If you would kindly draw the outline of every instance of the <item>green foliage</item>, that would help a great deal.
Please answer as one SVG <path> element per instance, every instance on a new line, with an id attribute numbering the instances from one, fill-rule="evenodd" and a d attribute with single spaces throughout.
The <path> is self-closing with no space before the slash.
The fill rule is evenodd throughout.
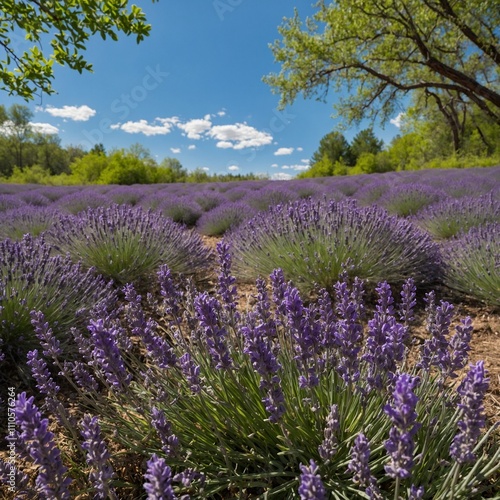
<path id="1" fill-rule="evenodd" d="M 268 274 L 279 265 L 297 287 L 307 292 L 319 287 L 331 289 L 346 264 L 351 273 L 371 283 L 384 279 L 392 283 L 401 283 L 411 274 L 422 283 L 434 280 L 438 276 L 437 261 L 437 249 L 428 235 L 405 220 L 390 216 L 382 209 L 376 207 L 360 208 L 351 203 L 319 202 L 311 200 L 272 208 L 266 214 L 259 214 L 241 226 L 229 236 L 233 246 L 235 274 L 240 278 L 251 279 Z"/>
<path id="2" fill-rule="evenodd" d="M 133 35 L 138 43 L 148 36 L 151 28 L 146 22 L 144 12 L 135 5 L 129 6 L 127 0 L 120 1 L 108 0 L 103 1 L 93 0 L 75 1 L 57 0 L 49 3 L 29 2 L 22 0 L 1 0 L 0 11 L 9 14 L 3 17 L 0 29 L 0 45 L 5 49 L 5 56 L 0 62 L 0 76 L 1 88 L 26 100 L 33 99 L 37 93 L 51 94 L 55 92 L 52 86 L 54 75 L 54 62 L 80 72 L 92 70 L 92 66 L 82 55 L 91 36 L 98 35 L 103 39 L 111 38 L 116 41 L 120 32 L 126 35 Z M 16 47 L 21 32 L 26 34 L 25 41 L 32 44 L 31 49 L 20 52 Z M 46 43 L 47 33 L 51 38 L 50 43 Z"/>
<path id="3" fill-rule="evenodd" d="M 323 137 L 320 141 L 318 149 L 313 155 L 311 159 L 311 165 L 314 166 L 317 162 L 324 161 L 325 157 L 331 164 L 335 164 L 338 161 L 344 162 L 348 165 L 353 165 L 354 163 L 349 143 L 341 133 L 337 131 L 332 131 Z"/>
<path id="4" fill-rule="evenodd" d="M 445 284 L 453 290 L 466 295 L 474 299 L 496 307 L 500 307 L 500 223 L 496 222 L 473 228 L 466 233 L 455 238 L 451 238 L 443 248 L 443 252 L 445 264 L 444 279 Z"/>
<path id="5" fill-rule="evenodd" d="M 126 205 L 113 205 L 109 207 L 101 207 L 81 212 L 78 217 L 66 216 L 57 220 L 47 237 L 57 251 L 64 255 L 69 254 L 76 262 L 80 262 L 87 268 L 93 268 L 102 275 L 112 279 L 119 284 L 136 282 L 146 280 L 162 264 L 168 264 L 174 272 L 201 277 L 205 276 L 210 254 L 209 250 L 204 246 L 199 235 L 188 230 L 157 212 L 144 211 L 141 207 L 130 207 Z"/>
<path id="6" fill-rule="evenodd" d="M 372 128 L 366 128 L 368 129 L 361 130 L 353 139 L 350 145 L 351 154 L 356 161 L 358 161 L 362 155 L 370 154 L 375 155 L 381 152 L 384 144 L 382 140 L 377 139 L 374 133 Z"/>
<path id="7" fill-rule="evenodd" d="M 448 105 L 448 90 L 453 98 L 477 105 L 483 113 L 500 123 L 500 95 L 498 91 L 498 28 L 500 17 L 497 0 L 464 0 L 436 2 L 415 0 L 388 3 L 382 0 L 339 0 L 335 2 L 319 2 L 317 13 L 304 23 L 296 10 L 293 18 L 286 19 L 279 30 L 283 40 L 276 41 L 272 48 L 276 62 L 281 65 L 281 73 L 268 75 L 265 80 L 281 97 L 281 106 L 292 104 L 299 94 L 309 97 L 319 95 L 323 98 L 330 88 L 335 92 L 346 89 L 350 90 L 335 106 L 342 119 L 348 123 L 358 123 L 364 118 L 380 117 L 383 123 L 398 113 L 399 98 L 419 90 L 437 110 L 451 114 Z M 430 94 L 437 94 L 447 101 L 440 103 Z"/>

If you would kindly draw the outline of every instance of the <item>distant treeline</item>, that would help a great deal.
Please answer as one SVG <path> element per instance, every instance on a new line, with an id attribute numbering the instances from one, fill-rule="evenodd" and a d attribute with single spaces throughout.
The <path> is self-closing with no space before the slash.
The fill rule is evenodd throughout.
<path id="1" fill-rule="evenodd" d="M 0 182 L 64 185 L 101 184 L 120 184 L 124 185 L 185 182 L 218 182 L 263 179 L 261 174 L 211 174 L 201 168 L 188 172 L 176 158 L 166 158 L 158 163 L 144 146 L 135 144 L 125 149 L 118 149 L 107 152 L 102 144 L 96 144 L 89 152 L 78 146 L 62 146 L 58 135 L 37 132 L 31 124 L 32 112 L 25 106 L 16 104 L 7 109 L 0 105 Z M 461 129 L 460 148 L 456 149 L 456 137 L 438 115 L 428 116 L 406 116 L 403 121 L 400 135 L 396 136 L 388 147 L 378 139 L 371 128 L 361 130 L 349 144 L 340 131 L 335 130 L 322 137 L 317 150 L 312 157 L 309 169 L 299 174 L 300 178 L 373 173 L 431 168 L 459 168 L 500 164 L 500 126 L 486 119 L 484 115 L 473 116 L 469 112 Z"/>

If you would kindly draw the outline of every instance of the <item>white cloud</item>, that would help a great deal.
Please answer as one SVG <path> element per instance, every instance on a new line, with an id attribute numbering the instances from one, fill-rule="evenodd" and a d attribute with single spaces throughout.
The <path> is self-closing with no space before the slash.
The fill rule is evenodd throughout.
<path id="1" fill-rule="evenodd" d="M 275 163 L 270 166 L 273 168 L 278 168 L 279 166 L 279 165 Z"/>
<path id="2" fill-rule="evenodd" d="M 281 173 L 275 173 L 270 176 L 271 180 L 288 180 L 292 179 L 293 176 L 289 174 L 283 173 L 279 172 Z"/>
<path id="3" fill-rule="evenodd" d="M 301 152 L 303 151 L 303 148 L 301 147 L 299 147 L 295 149 L 298 151 Z"/>
<path id="4" fill-rule="evenodd" d="M 171 152 L 174 154 L 179 154 L 181 152 L 181 148 L 170 148 Z"/>
<path id="5" fill-rule="evenodd" d="M 43 134 L 57 134 L 59 133 L 59 129 L 55 126 L 52 125 L 48 123 L 36 122 L 30 122 L 31 127 L 35 132 Z"/>
<path id="6" fill-rule="evenodd" d="M 188 146 L 188 150 L 194 150 L 196 149 L 196 145 L 192 144 Z"/>
<path id="7" fill-rule="evenodd" d="M 78 106 L 70 106 L 66 105 L 61 108 L 51 107 L 53 106 L 48 106 L 43 110 L 55 117 L 66 118 L 75 121 L 87 121 L 96 114 L 95 110 L 86 105 Z"/>
<path id="8" fill-rule="evenodd" d="M 221 117 L 225 116 L 226 114 L 227 113 L 223 110 L 220 111 L 216 114 Z"/>
<path id="9" fill-rule="evenodd" d="M 147 136 L 161 135 L 165 135 L 171 132 L 173 125 L 177 123 L 178 119 L 174 117 L 172 118 L 156 118 L 151 125 L 146 120 L 142 119 L 136 122 L 128 121 L 122 124 L 114 124 L 109 128 L 123 130 L 124 132 L 131 133 L 141 133 Z"/>
<path id="10" fill-rule="evenodd" d="M 390 118 L 390 123 L 394 125 L 398 128 L 400 128 L 404 117 L 404 112 L 400 112 L 395 118 L 391 119 Z"/>
<path id="11" fill-rule="evenodd" d="M 227 125 L 213 126 L 208 133 L 209 136 L 218 140 L 217 147 L 222 148 L 232 148 L 236 150 L 252 147 L 257 147 L 270 144 L 272 143 L 272 137 L 268 132 L 259 131 L 256 129 L 243 123 L 235 123 L 237 124 Z"/>
<path id="12" fill-rule="evenodd" d="M 211 128 L 212 124 L 210 120 L 210 115 L 206 115 L 203 119 L 194 119 L 189 121 L 185 123 L 177 123 L 177 125 L 180 129 L 184 131 L 189 139 L 201 139 L 203 133 L 207 132 Z"/>
<path id="13" fill-rule="evenodd" d="M 309 165 L 305 164 L 295 164 L 291 165 L 284 165 L 280 168 L 284 169 L 288 169 L 298 171 L 307 170 L 309 167 Z"/>
<path id="14" fill-rule="evenodd" d="M 274 154 L 276 156 L 289 155 L 293 153 L 294 149 L 293 147 L 285 148 L 286 147 L 282 147 L 275 151 Z"/>
<path id="15" fill-rule="evenodd" d="M 232 165 L 228 167 L 228 170 L 232 171 L 236 171 L 240 170 L 240 167 L 239 167 L 235 165 Z"/>

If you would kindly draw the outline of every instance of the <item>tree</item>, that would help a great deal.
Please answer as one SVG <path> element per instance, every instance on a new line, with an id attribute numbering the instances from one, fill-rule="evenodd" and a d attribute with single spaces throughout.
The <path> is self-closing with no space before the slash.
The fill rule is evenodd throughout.
<path id="1" fill-rule="evenodd" d="M 349 123 L 358 123 L 365 117 L 374 119 L 378 116 L 383 124 L 399 110 L 400 99 L 417 90 L 437 93 L 447 91 L 476 106 L 497 123 L 500 123 L 500 108 L 499 73 L 500 61 L 499 38 L 500 12 L 497 0 L 337 0 L 331 3 L 319 2 L 316 15 L 304 25 L 296 11 L 294 17 L 286 20 L 279 30 L 283 39 L 274 43 L 272 48 L 276 61 L 281 63 L 281 73 L 268 75 L 265 79 L 281 97 L 281 107 L 293 102 L 300 92 L 306 97 L 317 96 L 324 99 L 331 87 L 337 92 L 348 91 L 336 106 L 337 112 Z"/>
<path id="2" fill-rule="evenodd" d="M 336 131 L 332 131 L 324 136 L 320 141 L 319 147 L 314 153 L 311 159 L 311 166 L 313 167 L 316 163 L 321 162 L 324 164 L 322 168 L 323 170 L 325 167 L 325 158 L 333 166 L 338 160 L 348 165 L 353 165 L 354 163 L 349 144 L 342 133 Z"/>
<path id="3" fill-rule="evenodd" d="M 26 106 L 17 104 L 13 104 L 7 109 L 1 104 L 0 119 L 3 120 L 0 124 L 1 129 L 0 133 L 6 140 L 9 146 L 14 153 L 15 165 L 22 169 L 24 165 L 24 152 L 25 146 L 33 136 L 32 127 L 30 121 L 33 116 L 32 111 Z"/>
<path id="4" fill-rule="evenodd" d="M 92 66 L 82 55 L 86 48 L 86 43 L 91 36 L 100 35 L 102 39 L 110 38 L 116 41 L 120 32 L 128 36 L 134 35 L 138 44 L 149 35 L 151 26 L 147 24 L 144 12 L 134 4 L 129 7 L 128 0 L 54 0 L 48 2 L 43 0 L 0 0 L 0 45 L 5 51 L 4 57 L 0 61 L 0 87 L 27 100 L 32 99 L 37 92 L 53 94 L 54 62 L 80 72 L 92 70 Z M 28 51 L 21 51 L 16 41 L 20 39 L 19 32 L 27 34 L 25 40 L 33 45 Z"/>
<path id="5" fill-rule="evenodd" d="M 362 130 L 356 135 L 351 143 L 350 148 L 351 154 L 354 158 L 356 162 L 362 154 L 370 154 L 375 155 L 382 151 L 383 145 L 383 141 L 378 139 L 375 135 L 372 128 L 369 128 Z"/>

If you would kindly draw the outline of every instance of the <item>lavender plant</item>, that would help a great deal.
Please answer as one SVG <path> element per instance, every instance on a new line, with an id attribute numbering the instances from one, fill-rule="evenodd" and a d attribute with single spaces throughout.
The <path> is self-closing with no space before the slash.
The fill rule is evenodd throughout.
<path id="1" fill-rule="evenodd" d="M 500 223 L 492 223 L 473 228 L 466 233 L 450 240 L 443 247 L 442 252 L 445 264 L 444 271 L 444 282 L 451 289 L 479 301 L 495 306 L 500 306 Z"/>
<path id="2" fill-rule="evenodd" d="M 424 208 L 445 198 L 446 194 L 443 192 L 435 189 L 424 184 L 414 184 L 410 185 L 398 185 L 393 187 L 389 190 L 379 199 L 377 203 L 384 208 L 391 214 L 406 217 L 414 215 Z"/>
<path id="3" fill-rule="evenodd" d="M 64 348 L 69 345 L 68 328 L 81 324 L 85 317 L 98 302 L 113 301 L 115 294 L 109 284 L 91 270 L 85 270 L 78 264 L 74 264 L 69 257 L 53 256 L 51 248 L 42 237 L 37 239 L 27 235 L 17 242 L 6 239 L 0 243 L 0 336 L 3 341 L 2 350 L 15 366 L 22 369 L 27 351 L 40 346 L 31 322 L 30 311 L 39 310 L 43 312 L 47 320 L 52 325 Z"/>
<path id="4" fill-rule="evenodd" d="M 202 210 L 196 202 L 186 197 L 168 197 L 158 205 L 158 208 L 164 216 L 170 218 L 175 222 L 181 224 L 191 227 L 195 225 L 198 220 L 202 215 Z"/>
<path id="5" fill-rule="evenodd" d="M 4 213 L 0 222 L 0 239 L 9 238 L 15 240 L 20 240 L 25 234 L 29 234 L 35 237 L 47 231 L 52 225 L 58 212 L 54 209 L 49 207 L 46 208 L 34 207 L 28 205 L 16 209 L 8 210 Z"/>
<path id="6" fill-rule="evenodd" d="M 417 225 L 431 234 L 434 239 L 447 239 L 466 232 L 473 227 L 495 222 L 500 222 L 500 200 L 495 200 L 491 194 L 478 197 L 463 197 L 458 200 L 448 199 L 438 203 L 434 204 L 418 213 L 414 220 Z"/>
<path id="7" fill-rule="evenodd" d="M 200 216 L 197 225 L 197 229 L 201 234 L 209 236 L 221 236 L 233 229 L 234 230 L 244 222 L 256 214 L 256 210 L 252 208 L 244 202 L 227 202 Z"/>
<path id="8" fill-rule="evenodd" d="M 309 200 L 272 208 L 267 214 L 259 214 L 229 235 L 234 254 L 234 267 L 237 277 L 253 279 L 259 275 L 268 275 L 276 267 L 282 268 L 287 276 L 302 290 L 310 290 L 315 287 L 332 289 L 340 274 L 344 264 L 349 263 L 349 272 L 373 284 L 383 280 L 393 283 L 401 283 L 411 275 L 420 284 L 432 281 L 438 275 L 439 263 L 439 251 L 429 236 L 405 220 L 389 216 L 385 211 L 375 207 L 359 208 L 353 203 L 343 203 Z"/>
<path id="9" fill-rule="evenodd" d="M 103 194 L 93 189 L 88 189 L 88 188 L 78 192 L 72 192 L 58 199 L 55 204 L 60 211 L 75 215 L 90 208 L 106 207 L 110 205 L 111 203 L 110 199 Z"/>
<path id="10" fill-rule="evenodd" d="M 105 208 L 88 209 L 76 217 L 67 216 L 59 218 L 47 236 L 56 250 L 64 254 L 68 253 L 76 261 L 81 261 L 84 267 L 92 267 L 104 276 L 111 278 L 118 284 L 132 283 L 150 277 L 161 264 L 167 263 L 172 271 L 189 275 L 204 276 L 210 256 L 210 250 L 204 246 L 200 237 L 156 212 L 145 211 L 140 207 L 133 208 L 123 205 L 115 205 Z"/>
<path id="11" fill-rule="evenodd" d="M 420 362 L 413 366 L 407 358 L 415 290 L 411 280 L 406 281 L 399 301 L 385 282 L 378 285 L 375 317 L 367 319 L 360 280 L 348 281 L 346 272 L 335 286 L 334 301 L 323 290 L 319 300 L 306 304 L 297 290 L 278 269 L 272 273 L 270 288 L 259 279 L 254 304 L 246 313 L 236 308 L 237 293 L 230 270 L 229 246 L 222 244 L 217 247 L 221 265 L 217 289 L 210 295 L 187 284 L 184 288 L 174 283 L 165 265 L 159 272 L 161 298 L 146 297 L 144 303 L 129 285 L 126 312 L 94 320 L 89 327 L 108 341 L 83 345 L 93 377 L 105 390 L 97 392 L 80 391 L 75 397 L 99 419 L 101 437 L 142 466 L 142 479 L 127 488 L 128 497 L 139 497 L 144 488 L 151 498 L 189 496 L 193 498 L 328 498 L 417 498 L 443 500 L 449 498 L 482 498 L 494 494 L 500 466 L 500 448 L 494 426 L 488 424 L 482 413 L 487 380 L 483 364 L 473 366 L 457 390 L 447 382 L 452 375 L 445 362 L 425 363 L 426 351 L 423 347 Z M 458 360 L 454 366 L 459 370 L 466 364 L 469 323 L 466 318 L 451 336 L 450 306 L 428 296 L 429 330 L 438 336 L 443 359 Z M 375 391 L 370 377 L 375 363 L 384 382 Z M 384 351 L 391 362 L 375 362 L 375 353 Z M 169 343 L 174 355 L 164 364 L 165 342 Z M 147 318 L 146 307 L 154 312 L 155 319 Z M 124 344 L 123 332 L 133 329 Z M 70 370 L 63 372 L 72 383 Z M 372 336 L 370 348 L 365 338 Z"/>

